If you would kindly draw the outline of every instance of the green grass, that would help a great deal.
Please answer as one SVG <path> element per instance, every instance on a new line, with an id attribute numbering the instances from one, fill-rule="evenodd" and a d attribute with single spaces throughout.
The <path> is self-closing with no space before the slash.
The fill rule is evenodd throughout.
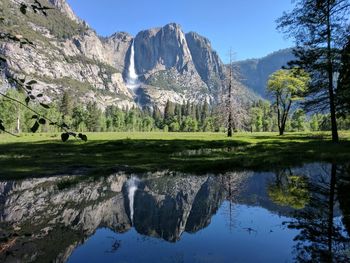
<path id="1" fill-rule="evenodd" d="M 166 169 L 199 174 L 210 172 L 215 173 L 241 169 L 262 170 L 268 170 L 280 167 L 300 165 L 304 163 L 315 162 L 347 162 L 350 158 L 350 132 L 341 132 L 342 141 L 337 144 L 331 143 L 329 133 L 291 133 L 284 136 L 278 136 L 274 133 L 243 133 L 235 134 L 231 140 L 221 133 L 95 133 L 87 134 L 89 139 L 87 143 L 76 140 L 71 140 L 67 143 L 61 143 L 59 134 L 25 134 L 18 138 L 0 134 L 0 179 L 19 179 L 23 178 L 76 173 L 106 175 L 118 170 L 125 170 L 138 172 L 162 170 Z"/>

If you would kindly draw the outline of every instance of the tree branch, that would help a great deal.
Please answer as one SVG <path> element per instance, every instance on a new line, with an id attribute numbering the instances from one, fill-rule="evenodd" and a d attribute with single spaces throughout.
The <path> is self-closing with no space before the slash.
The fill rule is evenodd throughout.
<path id="1" fill-rule="evenodd" d="M 60 125 L 55 122 L 49 118 L 42 114 L 36 111 L 28 106 L 24 103 L 3 93 L 0 92 L 0 95 L 12 101 L 17 103 L 26 108 L 37 115 L 42 117 L 48 121 L 52 124 L 60 128 L 67 133 L 70 131 L 63 125 Z"/>

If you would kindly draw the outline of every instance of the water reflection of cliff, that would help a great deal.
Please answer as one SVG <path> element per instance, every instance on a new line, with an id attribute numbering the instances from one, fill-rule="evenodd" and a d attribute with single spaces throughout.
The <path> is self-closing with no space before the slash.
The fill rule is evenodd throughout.
<path id="1" fill-rule="evenodd" d="M 138 182 L 133 194 L 130 193 L 130 181 L 132 177 L 122 173 L 103 178 L 82 180 L 74 177 L 35 179 L 26 180 L 21 182 L 6 182 L 0 183 L 0 262 L 65 262 L 76 246 L 83 242 L 100 227 L 107 227 L 118 233 L 128 231 L 133 225 L 140 234 L 161 238 L 171 242 L 177 241 L 183 232 L 195 232 L 207 226 L 211 218 L 226 196 L 225 184 L 228 180 L 238 186 L 248 177 L 247 173 L 235 173 L 219 176 L 195 176 L 160 172 L 143 176 Z"/>
<path id="2" fill-rule="evenodd" d="M 134 227 L 139 233 L 150 236 L 159 237 L 172 242 L 177 241 L 183 232 L 195 232 L 207 226 L 212 216 L 217 210 L 223 199 L 225 194 L 222 190 L 222 186 L 218 177 L 202 177 L 188 176 L 190 177 L 179 178 L 174 182 L 174 178 L 170 178 L 166 177 L 146 180 L 136 195 L 135 202 L 135 212 Z"/>
<path id="3" fill-rule="evenodd" d="M 19 182 L 0 182 L 0 262 L 65 262 L 77 246 L 81 244 L 100 228 L 106 227 L 117 233 L 123 233 L 134 227 L 139 234 L 158 238 L 171 242 L 177 242 L 184 232 L 194 233 L 208 226 L 213 216 L 226 199 L 231 205 L 240 204 L 263 207 L 271 212 L 289 217 L 291 221 L 285 222 L 288 227 L 300 230 L 300 234 L 295 237 L 295 260 L 301 262 L 311 262 L 316 258 L 320 262 L 334 262 L 338 260 L 349 260 L 350 196 L 349 166 L 342 166 L 319 164 L 313 164 L 299 168 L 278 170 L 270 173 L 259 173 L 235 172 L 219 175 L 198 176 L 167 172 L 159 172 L 136 176 L 122 173 L 100 178 L 58 177 L 39 179 L 30 179 Z M 235 220 L 230 211 L 228 221 Z"/>
<path id="4" fill-rule="evenodd" d="M 108 227 L 119 232 L 125 231 L 131 227 L 130 221 L 124 206 L 124 196 L 122 192 L 123 185 L 127 179 L 126 175 L 120 174 L 94 181 L 83 181 L 64 189 L 58 189 L 63 185 L 76 180 L 71 177 L 27 180 L 22 182 L 16 182 L 0 183 L 1 197 L 0 211 L 1 229 L 3 229 L 1 240 L 3 248 L 9 246 L 5 253 L 0 253 L 0 261 L 17 262 L 26 262 L 30 261 L 41 262 L 49 262 L 53 261 L 64 262 L 75 247 L 94 232 L 100 226 Z"/>

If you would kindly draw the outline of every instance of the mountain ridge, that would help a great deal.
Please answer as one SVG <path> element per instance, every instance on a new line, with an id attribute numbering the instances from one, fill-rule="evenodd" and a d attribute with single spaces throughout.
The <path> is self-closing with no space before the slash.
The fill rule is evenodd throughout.
<path id="1" fill-rule="evenodd" d="M 285 49 L 281 49 L 277 51 L 271 53 L 261 58 L 255 58 L 238 61 L 234 63 L 234 67 L 238 69 L 241 76 L 241 82 L 247 87 L 255 92 L 259 95 L 264 98 L 269 98 L 266 92 L 267 82 L 270 75 L 277 70 L 281 69 L 283 66 L 287 66 L 287 63 L 295 58 L 292 52 L 294 48 L 287 48 Z"/>

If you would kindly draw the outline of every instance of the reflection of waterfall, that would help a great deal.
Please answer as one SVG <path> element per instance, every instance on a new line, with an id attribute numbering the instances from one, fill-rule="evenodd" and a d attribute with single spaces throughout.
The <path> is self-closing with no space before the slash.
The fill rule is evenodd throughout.
<path id="1" fill-rule="evenodd" d="M 136 72 L 135 63 L 135 55 L 134 46 L 134 42 L 133 40 L 131 47 L 130 55 L 130 59 L 128 71 L 127 80 L 127 87 L 133 91 L 135 93 L 137 89 L 138 89 L 140 85 L 138 80 L 138 76 Z"/>
<path id="2" fill-rule="evenodd" d="M 134 204 L 135 192 L 136 192 L 138 187 L 139 179 L 135 177 L 133 177 L 127 181 L 127 185 L 128 195 L 129 202 L 130 216 L 131 222 L 133 225 L 134 208 Z"/>

